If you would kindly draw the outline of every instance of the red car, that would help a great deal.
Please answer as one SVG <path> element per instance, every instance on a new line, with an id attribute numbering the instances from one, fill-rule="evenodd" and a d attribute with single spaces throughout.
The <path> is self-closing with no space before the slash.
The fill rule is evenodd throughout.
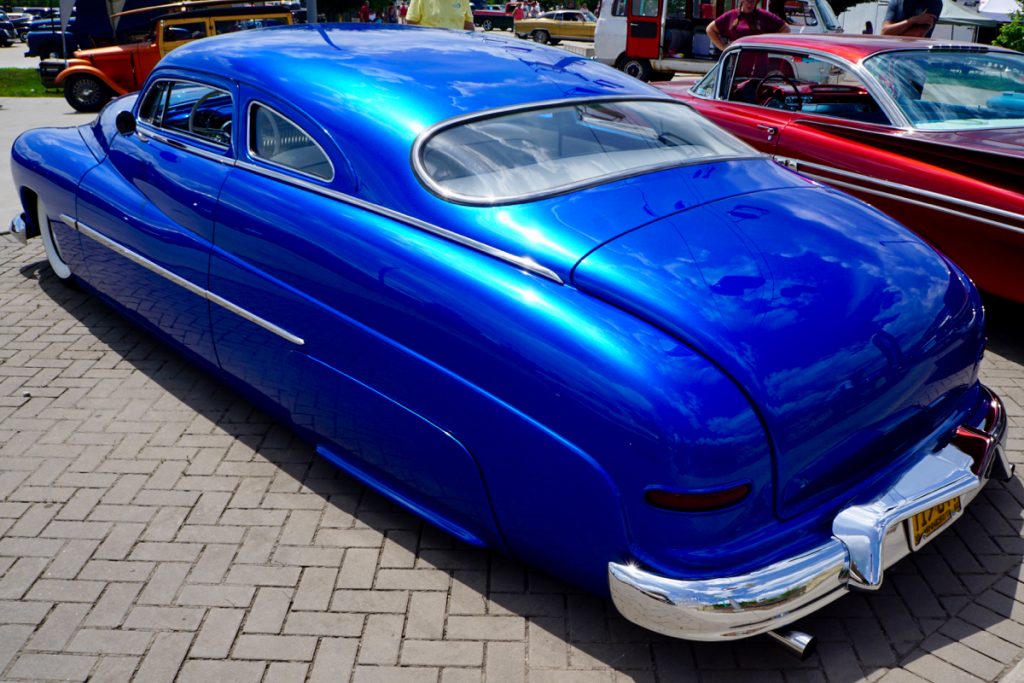
<path id="1" fill-rule="evenodd" d="M 854 194 L 906 224 L 955 261 L 985 290 L 1018 302 L 1024 301 L 1024 54 L 995 47 L 930 40 L 843 35 L 772 34 L 745 38 L 729 46 L 716 67 L 698 82 L 676 82 L 657 85 L 757 148 L 804 174 Z"/>

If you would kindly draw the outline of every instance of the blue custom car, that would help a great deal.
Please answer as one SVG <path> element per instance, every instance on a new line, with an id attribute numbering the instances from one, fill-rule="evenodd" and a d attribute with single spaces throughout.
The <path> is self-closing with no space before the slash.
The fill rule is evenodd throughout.
<path id="1" fill-rule="evenodd" d="M 700 641 L 738 638 L 778 629 L 855 588 L 877 589 L 887 567 L 947 529 L 991 476 L 1009 477 L 1002 404 L 977 378 L 984 345 L 982 305 L 975 287 L 959 269 L 904 228 L 863 203 L 784 169 L 661 93 L 611 68 L 557 50 L 496 36 L 407 27 L 350 25 L 279 28 L 215 37 L 176 49 L 157 66 L 139 95 L 114 100 L 89 126 L 28 131 L 13 146 L 13 174 L 24 211 L 10 227 L 20 239 L 40 235 L 55 275 L 79 282 L 294 426 L 327 459 L 469 544 L 490 546 L 612 599 L 626 617 L 655 631 Z"/>

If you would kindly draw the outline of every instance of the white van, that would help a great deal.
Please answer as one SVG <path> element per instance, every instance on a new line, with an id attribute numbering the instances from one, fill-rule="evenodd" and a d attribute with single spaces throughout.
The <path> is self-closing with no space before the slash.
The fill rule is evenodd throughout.
<path id="1" fill-rule="evenodd" d="M 599 8 L 594 44 L 594 58 L 619 69 L 642 80 L 669 80 L 677 72 L 706 73 L 717 60 L 719 54 L 706 34 L 706 26 L 716 17 L 738 6 L 738 0 L 603 0 Z M 827 0 L 773 0 L 765 3 L 767 9 L 776 13 L 783 11 L 792 33 L 837 33 L 843 31 Z"/>

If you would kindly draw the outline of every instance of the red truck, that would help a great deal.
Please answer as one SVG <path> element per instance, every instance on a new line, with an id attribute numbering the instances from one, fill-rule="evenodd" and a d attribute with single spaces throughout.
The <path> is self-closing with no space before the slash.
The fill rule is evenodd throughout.
<path id="1" fill-rule="evenodd" d="M 475 25 L 480 27 L 487 31 L 494 29 L 508 30 L 512 30 L 514 25 L 514 20 L 513 15 L 518 3 L 508 3 L 503 6 L 497 5 L 478 5 L 474 4 L 472 11 Z"/>

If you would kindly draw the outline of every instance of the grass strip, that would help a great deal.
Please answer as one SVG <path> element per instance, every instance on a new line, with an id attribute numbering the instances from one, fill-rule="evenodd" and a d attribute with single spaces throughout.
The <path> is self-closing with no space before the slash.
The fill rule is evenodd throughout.
<path id="1" fill-rule="evenodd" d="M 37 69 L 13 68 L 0 68 L 0 97 L 61 97 L 63 92 L 59 89 L 46 90 L 42 85 Z"/>

